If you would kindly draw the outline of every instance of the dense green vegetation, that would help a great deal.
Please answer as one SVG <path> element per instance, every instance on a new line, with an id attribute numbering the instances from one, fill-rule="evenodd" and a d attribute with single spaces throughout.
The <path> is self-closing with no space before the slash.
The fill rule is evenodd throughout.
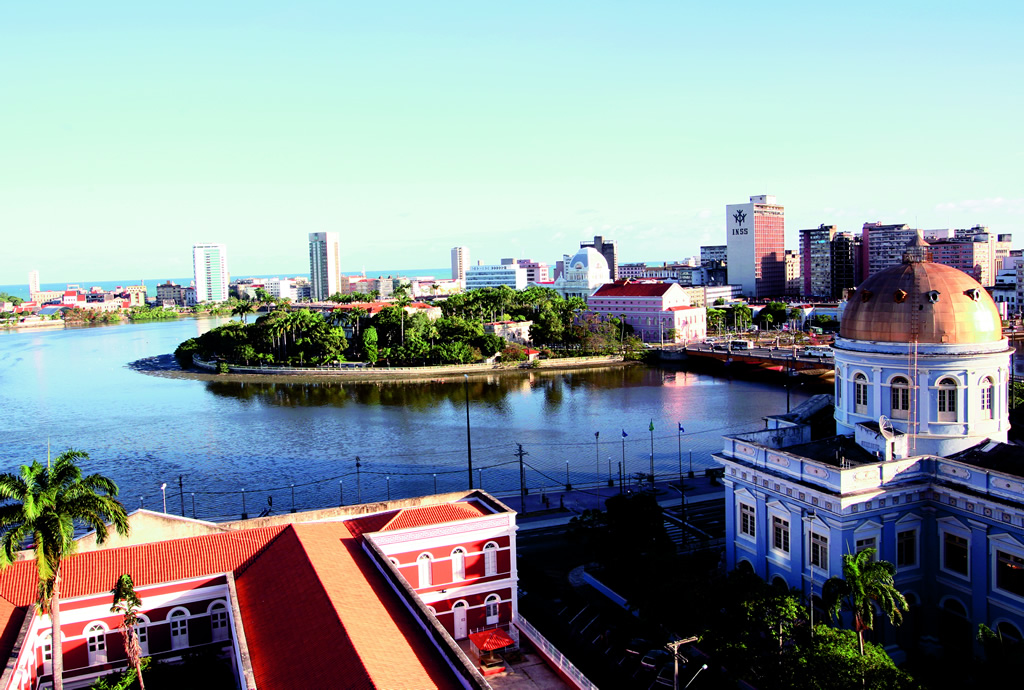
<path id="1" fill-rule="evenodd" d="M 5 292 L 0 292 L 0 302 L 7 302 L 11 303 L 15 306 L 18 306 L 22 304 L 24 300 L 23 299 Z"/>
<path id="2" fill-rule="evenodd" d="M 527 357 L 522 347 L 510 346 L 503 338 L 484 332 L 484 320 L 531 321 L 530 334 L 535 347 L 543 347 L 548 356 L 625 353 L 636 358 L 642 351 L 642 343 L 632 335 L 632 328 L 615 318 L 605 320 L 583 312 L 586 305 L 580 298 L 561 300 L 553 290 L 534 287 L 520 293 L 509 288 L 473 290 L 439 302 L 442 317 L 432 321 L 422 310 L 410 315 L 403 307 L 411 302 L 405 288 L 395 290 L 393 302 L 372 316 L 363 308 L 338 309 L 325 316 L 305 309 L 292 311 L 287 303 L 247 324 L 244 319 L 253 311 L 242 303 L 232 304 L 231 311 L 243 321 L 229 323 L 181 344 L 175 354 L 182 366 L 189 366 L 194 353 L 202 358 L 249 365 L 258 363 L 295 366 L 323 365 L 345 361 L 408 366 L 470 363 L 504 353 L 507 361 L 521 361 Z M 346 326 L 351 334 L 350 340 L 341 326 Z"/>
<path id="3" fill-rule="evenodd" d="M 176 319 L 180 316 L 177 311 L 173 309 L 167 309 L 160 307 L 151 308 L 149 307 L 142 306 L 130 308 L 128 318 L 133 321 L 160 320 L 171 320 Z"/>

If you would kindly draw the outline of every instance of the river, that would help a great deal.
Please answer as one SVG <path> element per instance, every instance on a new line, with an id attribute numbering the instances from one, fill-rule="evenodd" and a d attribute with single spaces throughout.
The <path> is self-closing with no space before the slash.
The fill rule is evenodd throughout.
<path id="1" fill-rule="evenodd" d="M 118 482 L 125 506 L 161 510 L 165 482 L 168 511 L 213 520 L 238 518 L 244 507 L 251 516 L 272 505 L 275 512 L 385 499 L 462 489 L 467 487 L 466 390 L 462 382 L 332 383 L 328 384 L 203 382 L 146 375 L 128 367 L 132 361 L 172 353 L 177 344 L 223 322 L 224 318 L 185 318 L 177 321 L 0 333 L 0 403 L 5 424 L 0 449 L 0 471 L 16 472 L 19 465 L 71 447 L 90 453 L 86 471 L 103 473 Z M 763 428 L 762 415 L 786 411 L 786 391 L 772 385 L 649 367 L 638 366 L 559 372 L 533 371 L 476 378 L 468 387 L 474 483 L 494 493 L 515 492 L 519 485 L 517 443 L 525 450 L 527 484 L 533 491 L 570 482 L 576 485 L 605 481 L 624 459 L 627 473 L 649 472 L 653 435 L 655 472 L 668 477 L 691 467 L 697 472 L 713 465 L 708 453 L 721 447 L 721 434 Z M 793 405 L 807 398 L 810 391 L 795 390 Z"/>

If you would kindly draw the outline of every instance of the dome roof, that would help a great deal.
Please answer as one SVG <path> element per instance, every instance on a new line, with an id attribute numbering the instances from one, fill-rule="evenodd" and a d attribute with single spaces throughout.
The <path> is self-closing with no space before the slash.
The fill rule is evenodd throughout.
<path id="1" fill-rule="evenodd" d="M 1001 319 L 992 297 L 978 282 L 962 271 L 948 266 L 931 262 L 926 242 L 918 238 L 909 242 L 903 264 L 885 269 L 867 279 L 850 298 L 844 310 L 840 327 L 840 337 L 856 340 L 909 343 L 964 344 L 998 342 L 1003 338 Z"/>
<path id="2" fill-rule="evenodd" d="M 603 255 L 591 247 L 583 247 L 574 255 L 566 266 L 567 269 L 578 270 L 592 268 L 604 271 L 608 271 L 608 266 L 607 261 Z"/>

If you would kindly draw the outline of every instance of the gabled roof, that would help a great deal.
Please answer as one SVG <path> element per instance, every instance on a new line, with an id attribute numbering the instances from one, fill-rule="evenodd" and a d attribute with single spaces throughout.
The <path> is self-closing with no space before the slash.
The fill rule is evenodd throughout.
<path id="1" fill-rule="evenodd" d="M 603 285 L 591 296 L 601 298 L 634 297 L 661 297 L 669 290 L 675 283 L 634 282 L 627 280 Z"/>
<path id="2" fill-rule="evenodd" d="M 417 688 L 452 687 L 458 682 L 398 597 L 362 551 L 360 539 L 352 536 L 342 522 L 296 524 L 290 527 L 236 580 L 246 639 L 253 653 L 252 666 L 258 688 L 300 687 L 305 688 Z"/>
<path id="3" fill-rule="evenodd" d="M 400 510 L 380 531 L 389 531 L 457 521 L 480 517 L 491 513 L 475 502 L 455 502 L 423 507 Z"/>

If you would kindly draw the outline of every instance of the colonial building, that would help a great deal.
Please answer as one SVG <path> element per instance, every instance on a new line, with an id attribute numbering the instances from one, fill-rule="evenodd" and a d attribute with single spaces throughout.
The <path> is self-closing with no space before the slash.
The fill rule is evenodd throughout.
<path id="1" fill-rule="evenodd" d="M 535 635 L 518 617 L 515 513 L 482 491 L 469 492 L 276 516 L 219 525 L 140 512 L 130 516 L 139 533 L 129 541 L 117 538 L 113 547 L 96 550 L 93 537 L 85 537 L 80 552 L 63 561 L 61 611 L 65 688 L 85 688 L 100 676 L 126 666 L 119 616 L 110 613 L 111 589 L 120 575 L 130 573 L 143 604 L 139 634 L 143 655 L 172 661 L 191 651 L 209 650 L 227 660 L 240 688 L 410 687 L 487 687 L 479 668 L 458 642 L 481 631 L 517 642 L 521 627 Z M 36 688 L 51 681 L 52 643 L 50 617 L 36 613 L 36 564 L 29 558 L 0 571 L 0 653 L 7 662 L 0 684 L 3 690 Z"/>
<path id="2" fill-rule="evenodd" d="M 563 258 L 563 271 L 550 286 L 564 299 L 578 297 L 586 300 L 601 286 L 611 282 L 609 275 L 609 265 L 605 257 L 592 247 L 584 247 L 571 257 L 566 254 Z"/>
<path id="3" fill-rule="evenodd" d="M 842 554 L 874 546 L 879 557 L 897 565 L 896 584 L 911 602 L 911 614 L 900 630 L 880 630 L 879 641 L 904 646 L 947 644 L 954 650 L 970 645 L 978 624 L 984 623 L 1019 641 L 1024 633 L 1024 452 L 1006 441 L 1009 427 L 1007 392 L 1011 355 L 994 302 L 981 286 L 963 272 L 931 262 L 927 244 L 916 236 L 903 254 L 903 263 L 876 273 L 859 287 L 847 303 L 835 349 L 835 400 L 819 395 L 791 414 L 767 417 L 765 430 L 727 437 L 716 459 L 725 467 L 727 543 L 725 556 L 730 569 L 745 564 L 763 577 L 816 596 L 827 577 L 842 574 Z M 815 438 L 810 419 L 832 409 L 837 435 Z"/>
<path id="4" fill-rule="evenodd" d="M 706 309 L 691 306 L 689 296 L 679 284 L 648 281 L 638 282 L 623 280 L 601 286 L 588 300 L 588 311 L 602 316 L 621 318 L 634 329 L 635 334 L 645 342 L 691 342 L 706 338 Z"/>

